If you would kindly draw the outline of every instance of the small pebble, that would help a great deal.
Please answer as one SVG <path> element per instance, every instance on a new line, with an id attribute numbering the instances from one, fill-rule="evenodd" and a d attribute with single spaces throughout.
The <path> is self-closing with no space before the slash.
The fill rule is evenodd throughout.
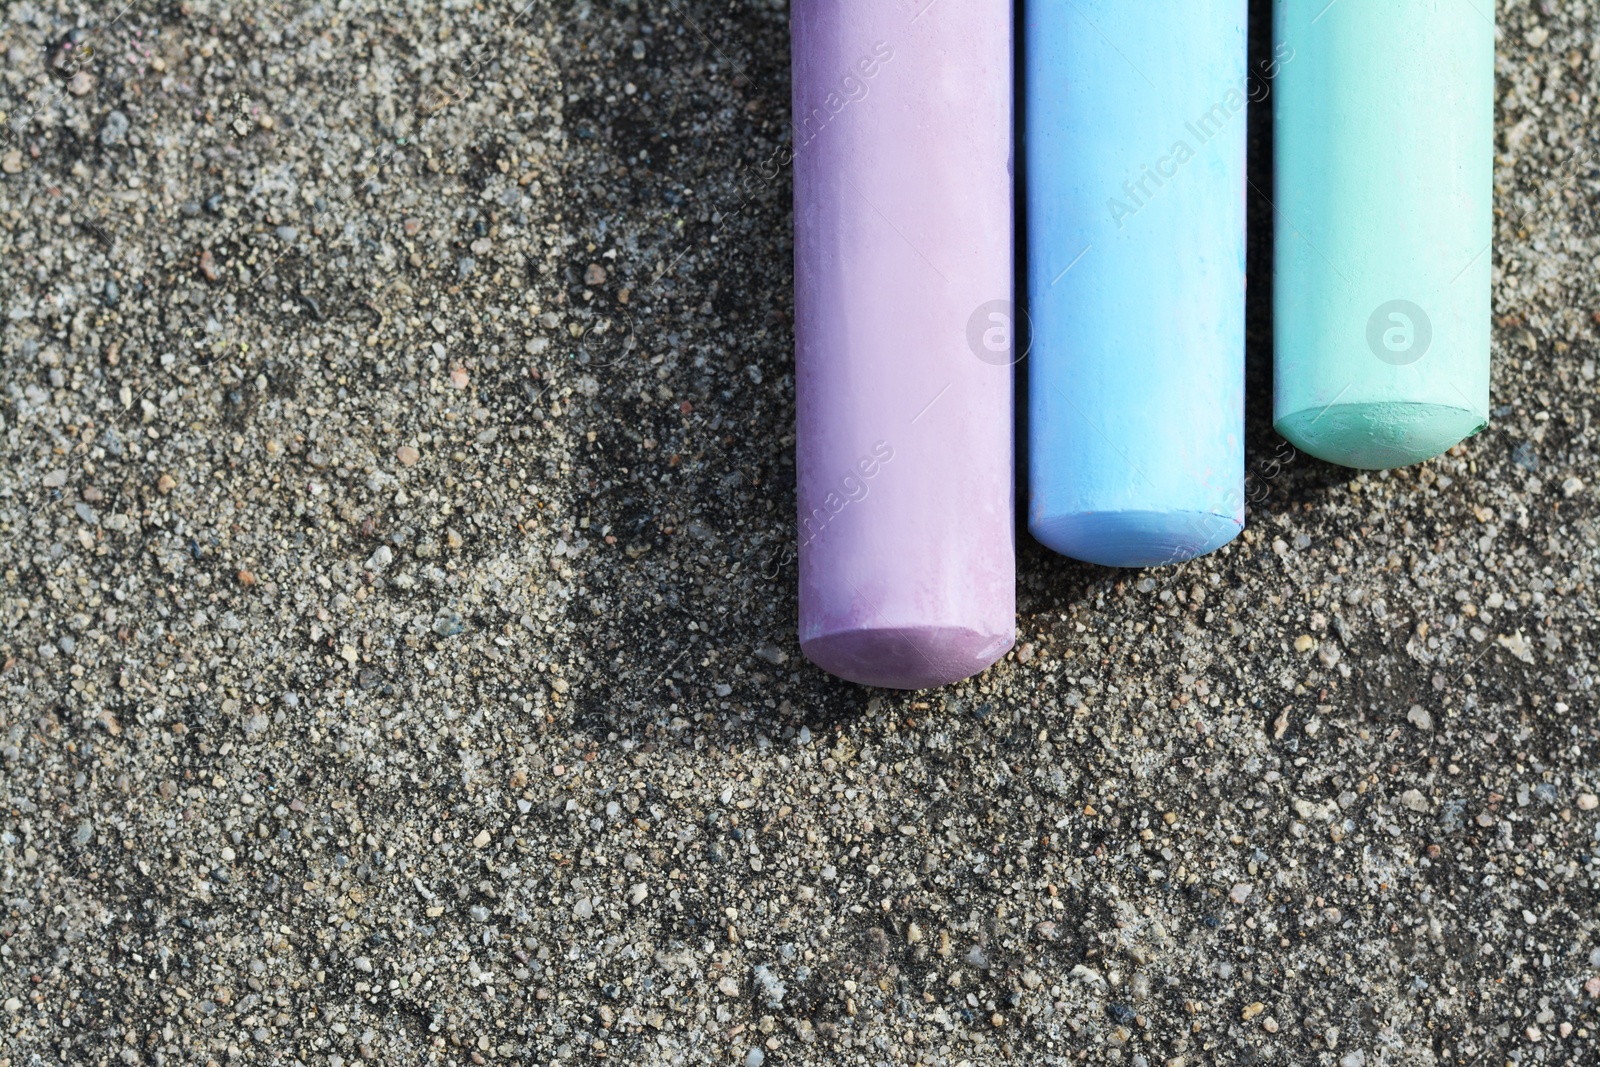
<path id="1" fill-rule="evenodd" d="M 121 110 L 112 110 L 107 115 L 100 130 L 99 139 L 103 145 L 112 146 L 120 145 L 125 141 L 130 125 L 128 117 Z"/>

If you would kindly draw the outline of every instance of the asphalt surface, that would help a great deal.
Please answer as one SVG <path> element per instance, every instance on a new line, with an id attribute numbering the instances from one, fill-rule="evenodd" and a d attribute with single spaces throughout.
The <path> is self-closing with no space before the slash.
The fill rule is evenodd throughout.
<path id="1" fill-rule="evenodd" d="M 1234 1064 L 1494 1064 L 1593 1060 L 1600 975 L 1596 650 L 1595 363 L 1600 317 L 1597 11 L 1588 2 L 1500 4 L 1493 425 L 1447 457 L 1395 474 L 1353 474 L 1297 455 L 1271 432 L 1269 287 L 1250 287 L 1249 530 L 1215 557 L 1149 573 L 1112 572 L 1056 558 L 1019 536 L 1019 647 L 975 681 L 920 695 L 861 690 L 811 669 L 796 648 L 790 183 L 780 155 L 788 137 L 788 12 L 782 3 L 448 5 L 148 3 L 120 7 L 20 2 L 0 12 L 0 361 L 0 787 L 0 1067 L 51 1063 Z M 1270 278 L 1272 206 L 1252 193 L 1251 277 Z M 1269 96 L 1251 107 L 1255 175 L 1270 166 Z"/>

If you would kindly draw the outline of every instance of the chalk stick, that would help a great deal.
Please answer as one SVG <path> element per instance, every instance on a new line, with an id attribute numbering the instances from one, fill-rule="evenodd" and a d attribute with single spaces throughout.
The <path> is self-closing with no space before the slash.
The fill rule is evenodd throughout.
<path id="1" fill-rule="evenodd" d="M 1487 425 L 1489 412 L 1494 42 L 1493 5 L 1375 0 L 1275 0 L 1274 47 L 1294 57 L 1283 63 L 1274 109 L 1276 181 L 1274 421 L 1278 432 L 1307 454 L 1350 467 L 1380 469 L 1412 464 L 1440 454 Z"/>
<path id="2" fill-rule="evenodd" d="M 1051 549 L 1088 562 L 1121 567 L 1154 566 L 1213 551 L 1237 535 L 1243 524 L 1243 435 L 1246 106 L 1255 83 L 1248 77 L 1245 0 L 1164 0 L 1132 5 L 1123 0 L 1029 0 L 1026 11 L 1028 290 L 1033 332 L 1029 377 L 1030 532 Z"/>
<path id="3" fill-rule="evenodd" d="M 1015 579 L 1011 357 L 1006 336 L 1013 288 L 1010 5 L 1002 0 L 894 4 L 836 0 L 795 0 L 792 7 L 799 599 L 801 649 L 810 660 L 838 677 L 870 685 L 914 690 L 954 682 L 983 670 L 1010 649 L 1014 637 Z"/>

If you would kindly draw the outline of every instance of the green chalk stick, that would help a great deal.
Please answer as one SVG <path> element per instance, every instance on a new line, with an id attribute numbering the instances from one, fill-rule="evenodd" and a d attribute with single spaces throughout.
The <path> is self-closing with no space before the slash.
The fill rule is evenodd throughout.
<path id="1" fill-rule="evenodd" d="M 1440 454 L 1487 425 L 1489 403 L 1494 41 L 1493 6 L 1460 0 L 1274 0 L 1274 49 L 1285 55 L 1275 92 L 1275 425 L 1279 433 L 1312 456 L 1352 467 L 1378 469 L 1409 465 Z"/>

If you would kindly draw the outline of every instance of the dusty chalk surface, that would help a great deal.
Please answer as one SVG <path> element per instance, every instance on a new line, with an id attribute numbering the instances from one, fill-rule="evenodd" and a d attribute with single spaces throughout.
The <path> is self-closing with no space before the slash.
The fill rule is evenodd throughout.
<path id="1" fill-rule="evenodd" d="M 1595 5 L 1499 4 L 1492 427 L 1449 456 L 1389 476 L 1342 471 L 1297 454 L 1270 431 L 1271 240 L 1269 101 L 1251 104 L 1248 531 L 1217 556 L 1152 573 L 1107 571 L 1058 559 L 1021 536 L 1017 649 L 974 682 L 905 696 L 839 684 L 803 663 L 796 642 L 788 29 L 781 3 L 236 4 L 139 0 L 127 6 L 16 2 L 0 22 L 0 1064 L 1067 1064 L 1580 1064 L 1596 1057 L 1600 961 L 1596 673 L 1595 364 L 1600 333 Z M 1258 15 L 1252 57 L 1271 53 Z"/>

